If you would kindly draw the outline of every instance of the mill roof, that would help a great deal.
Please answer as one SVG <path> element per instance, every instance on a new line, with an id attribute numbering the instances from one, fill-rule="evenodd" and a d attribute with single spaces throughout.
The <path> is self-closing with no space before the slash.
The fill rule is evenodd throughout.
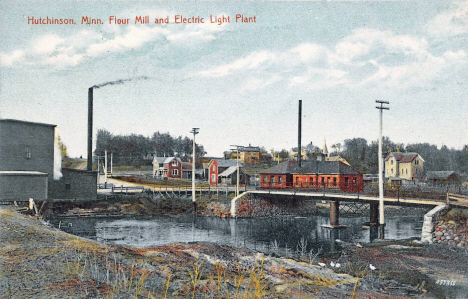
<path id="1" fill-rule="evenodd" d="M 278 164 L 264 171 L 260 172 L 260 174 L 288 174 L 293 172 L 297 167 L 298 169 L 297 161 L 293 161 L 289 160 Z"/>
<path id="2" fill-rule="evenodd" d="M 334 174 L 351 175 L 355 175 L 359 173 L 353 169 L 348 165 L 342 162 L 338 161 L 313 161 L 304 163 L 302 168 L 298 169 L 295 173 L 302 174 Z"/>
<path id="3" fill-rule="evenodd" d="M 0 119 L 0 122 L 9 123 L 7 122 L 14 123 L 22 123 L 27 124 L 38 125 L 52 127 L 56 127 L 56 125 L 43 123 L 35 122 L 26 121 L 13 119 Z"/>

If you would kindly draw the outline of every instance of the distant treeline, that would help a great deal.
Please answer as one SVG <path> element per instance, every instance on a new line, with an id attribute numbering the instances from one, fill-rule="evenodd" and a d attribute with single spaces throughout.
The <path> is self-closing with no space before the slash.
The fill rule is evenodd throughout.
<path id="1" fill-rule="evenodd" d="M 440 149 L 435 145 L 427 143 L 417 143 L 405 145 L 401 143 L 394 143 L 388 137 L 384 137 L 382 145 L 384 158 L 388 153 L 397 151 L 404 152 L 414 152 L 419 154 L 425 161 L 424 165 L 425 171 L 456 171 L 462 173 L 468 173 L 468 145 L 461 150 L 451 149 L 444 145 Z M 330 156 L 339 155 L 344 158 L 357 170 L 363 173 L 378 173 L 378 140 L 368 143 L 366 139 L 361 138 L 345 139 L 344 145 L 339 144 L 335 144 L 331 146 Z"/>
<path id="2" fill-rule="evenodd" d="M 100 129 L 97 134 L 95 155 L 103 155 L 106 150 L 110 153 L 112 152 L 115 158 L 137 159 L 148 159 L 151 155 L 164 156 L 177 156 L 185 160 L 192 156 L 192 144 L 193 140 L 187 137 L 177 136 L 179 137 L 174 137 L 167 133 L 156 132 L 150 137 L 136 134 L 124 135 L 114 135 L 104 129 Z M 206 154 L 203 145 L 196 144 L 196 157 L 202 157 Z"/>

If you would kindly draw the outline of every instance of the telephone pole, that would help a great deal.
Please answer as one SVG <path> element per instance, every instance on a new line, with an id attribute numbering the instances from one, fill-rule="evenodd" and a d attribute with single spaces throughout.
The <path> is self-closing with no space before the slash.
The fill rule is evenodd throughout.
<path id="1" fill-rule="evenodd" d="M 384 212 L 384 205 L 383 182 L 383 168 L 382 145 L 382 138 L 383 116 L 383 110 L 389 110 L 389 107 L 385 107 L 384 104 L 389 104 L 389 101 L 382 101 L 376 100 L 376 104 L 377 103 L 381 105 L 375 107 L 380 110 L 380 119 L 379 142 L 378 151 L 379 185 L 379 211 L 380 235 L 381 239 L 384 239 L 384 229 L 385 225 Z"/>
<path id="2" fill-rule="evenodd" d="M 195 181 L 195 172 L 196 154 L 196 150 L 195 135 L 199 133 L 199 128 L 192 128 L 192 132 L 191 130 L 190 133 L 193 133 L 193 146 L 192 165 L 192 195 L 193 209 L 193 213 L 196 214 L 196 200 Z"/>

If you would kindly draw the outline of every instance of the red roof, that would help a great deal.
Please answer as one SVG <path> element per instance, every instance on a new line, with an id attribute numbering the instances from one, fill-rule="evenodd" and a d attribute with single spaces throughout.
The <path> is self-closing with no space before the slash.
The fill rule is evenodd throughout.
<path id="1" fill-rule="evenodd" d="M 390 157 L 392 157 L 393 156 L 396 160 L 397 161 L 401 163 L 406 163 L 411 162 L 419 155 L 416 153 L 408 153 L 394 152 L 396 153 L 391 153 L 387 156 L 385 160 L 388 161 Z"/>

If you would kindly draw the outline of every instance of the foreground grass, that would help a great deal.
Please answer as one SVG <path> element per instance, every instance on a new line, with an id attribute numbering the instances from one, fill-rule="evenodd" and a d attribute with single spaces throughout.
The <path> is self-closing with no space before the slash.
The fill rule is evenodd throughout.
<path id="1" fill-rule="evenodd" d="M 16 213 L 10 210 L 0 209 L 0 298 L 7 298 L 313 298 L 317 292 L 327 288 L 335 289 L 340 284 L 346 298 L 351 295 L 355 282 L 355 278 L 305 263 L 261 256 L 250 251 L 212 244 L 177 244 L 145 249 L 113 247 L 76 237 L 48 227 L 37 220 Z"/>

